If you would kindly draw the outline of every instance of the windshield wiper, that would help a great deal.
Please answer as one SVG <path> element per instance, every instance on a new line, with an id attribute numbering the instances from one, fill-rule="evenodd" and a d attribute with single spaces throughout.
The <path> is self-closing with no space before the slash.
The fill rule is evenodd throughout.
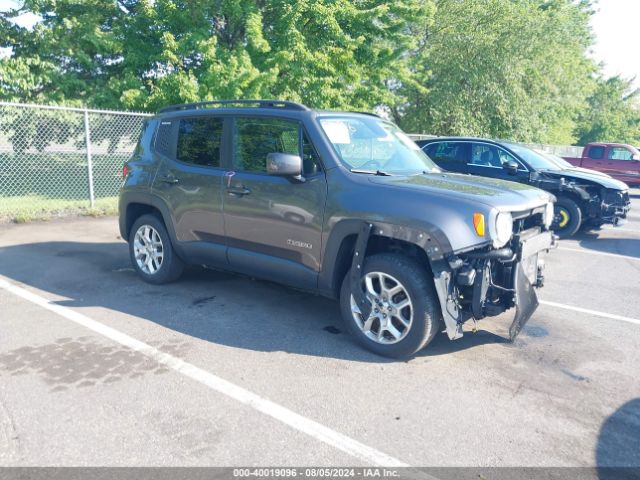
<path id="1" fill-rule="evenodd" d="M 350 171 L 354 173 L 359 173 L 370 174 L 380 176 L 392 176 L 392 174 L 388 172 L 381 170 L 376 170 L 356 169 L 351 169 Z"/>

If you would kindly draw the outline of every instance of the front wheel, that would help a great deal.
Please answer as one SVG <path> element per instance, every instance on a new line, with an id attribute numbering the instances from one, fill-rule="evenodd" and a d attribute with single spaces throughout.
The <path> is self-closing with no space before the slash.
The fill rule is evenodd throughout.
<path id="1" fill-rule="evenodd" d="M 342 317 L 347 329 L 361 345 L 379 355 L 395 358 L 409 357 L 425 347 L 436 335 L 440 326 L 442 316 L 432 280 L 425 269 L 410 258 L 399 254 L 384 253 L 374 255 L 366 259 L 360 286 L 371 308 L 368 315 L 363 314 L 354 298 L 351 288 L 351 272 L 348 272 L 343 281 L 340 298 Z"/>
<path id="2" fill-rule="evenodd" d="M 554 206 L 554 220 L 552 224 L 551 229 L 562 238 L 572 237 L 578 230 L 582 223 L 582 213 L 576 202 L 568 198 L 559 197 Z"/>

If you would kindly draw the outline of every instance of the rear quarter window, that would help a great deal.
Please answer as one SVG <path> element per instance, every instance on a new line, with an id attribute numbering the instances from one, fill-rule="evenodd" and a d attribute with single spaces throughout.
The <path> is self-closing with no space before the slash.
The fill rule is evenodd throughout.
<path id="1" fill-rule="evenodd" d="M 172 156 L 172 144 L 173 122 L 171 121 L 161 120 L 157 130 L 155 139 L 154 146 L 156 152 L 165 156 L 170 157 Z"/>

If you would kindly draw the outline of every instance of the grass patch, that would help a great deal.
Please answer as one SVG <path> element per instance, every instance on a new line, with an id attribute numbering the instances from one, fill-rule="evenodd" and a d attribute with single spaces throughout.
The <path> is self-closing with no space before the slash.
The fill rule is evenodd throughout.
<path id="1" fill-rule="evenodd" d="M 73 215 L 83 215 L 97 217 L 117 214 L 118 197 L 114 196 L 96 199 L 94 208 L 91 208 L 88 200 L 66 199 L 59 199 L 42 196 L 30 195 L 32 196 L 0 197 L 0 222 L 7 222 L 24 223 L 37 220 L 46 220 L 58 217 Z"/>

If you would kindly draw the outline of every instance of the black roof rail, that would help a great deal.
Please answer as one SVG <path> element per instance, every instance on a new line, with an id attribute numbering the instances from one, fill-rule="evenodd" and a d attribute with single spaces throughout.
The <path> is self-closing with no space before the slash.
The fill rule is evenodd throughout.
<path id="1" fill-rule="evenodd" d="M 303 104 L 288 101 L 276 100 L 219 100 L 217 101 L 208 101 L 173 105 L 161 108 L 158 112 L 159 113 L 205 108 L 208 106 L 223 105 L 235 105 L 254 106 L 258 108 L 277 108 L 302 111 L 309 111 L 310 109 Z"/>
<path id="2" fill-rule="evenodd" d="M 372 116 L 379 118 L 383 118 L 381 116 L 377 114 L 372 112 L 362 111 L 355 111 L 352 113 L 355 113 Z"/>

